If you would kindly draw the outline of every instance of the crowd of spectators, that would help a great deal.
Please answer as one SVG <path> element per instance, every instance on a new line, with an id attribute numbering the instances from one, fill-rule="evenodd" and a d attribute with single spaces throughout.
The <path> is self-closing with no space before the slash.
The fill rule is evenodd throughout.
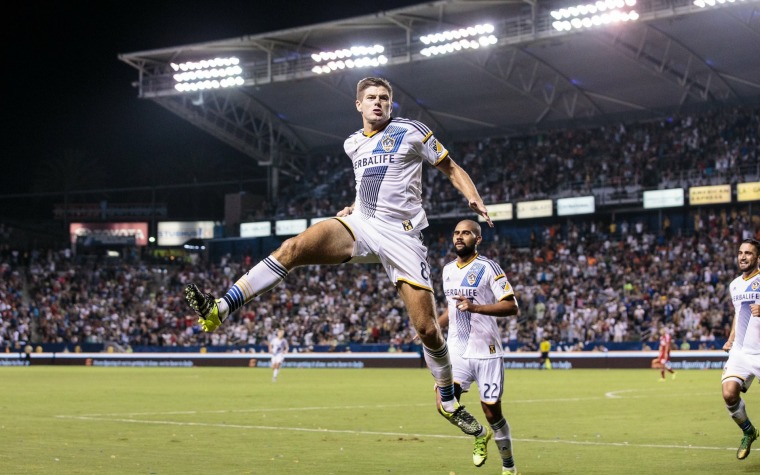
<path id="1" fill-rule="evenodd" d="M 594 194 L 599 202 L 631 202 L 644 189 L 696 186 L 743 182 L 748 175 L 758 176 L 758 159 L 760 155 L 760 108 L 748 106 L 705 111 L 699 114 L 686 114 L 658 120 L 593 128 L 558 130 L 517 137 L 508 137 L 446 144 L 453 158 L 470 173 L 486 203 L 496 203 Z M 258 214 L 249 219 L 331 215 L 354 200 L 354 175 L 343 154 L 324 156 L 324 164 L 313 168 L 280 194 L 288 200 L 256 208 Z M 454 188 L 433 167 L 425 167 L 423 190 L 425 201 L 436 204 L 432 212 L 441 214 L 467 209 Z"/>
<path id="2" fill-rule="evenodd" d="M 0 250 L 0 347 L 14 348 L 23 343 L 78 345 L 88 343 L 112 344 L 119 348 L 210 346 L 261 346 L 277 328 L 284 328 L 293 347 L 340 346 L 352 343 L 386 343 L 396 347 L 412 344 L 415 336 L 398 295 L 380 265 L 312 266 L 294 270 L 280 286 L 243 308 L 213 334 L 202 333 L 182 297 L 182 288 L 190 281 L 218 294 L 228 288 L 251 265 L 250 260 L 155 265 L 144 262 L 81 262 L 67 250 L 19 252 L 6 246 Z M 671 229 L 666 222 L 656 229 L 622 220 L 602 224 L 592 217 L 548 226 L 525 247 L 516 247 L 496 235 L 482 246 L 481 253 L 501 263 L 514 287 L 522 310 L 518 317 L 501 319 L 505 343 L 513 350 L 531 350 L 546 335 L 566 350 L 620 342 L 655 342 L 659 326 L 670 326 L 677 340 L 698 341 L 706 346 L 727 335 L 733 313 L 727 285 L 736 275 L 735 250 L 742 238 L 753 236 L 760 225 L 748 206 L 693 211 L 694 223 L 687 229 Z M 471 173 L 487 203 L 582 194 L 611 188 L 625 194 L 632 189 L 742 182 L 757 176 L 760 123 L 759 109 L 735 108 L 653 122 L 538 134 L 529 137 L 496 139 L 451 145 L 452 154 Z M 341 157 L 326 157 L 326 164 L 299 185 L 309 193 L 290 193 L 295 199 L 263 208 L 269 217 L 330 214 L 353 199 L 353 178 L 350 167 L 340 167 Z M 463 206 L 460 195 L 430 166 L 424 177 L 424 192 L 432 214 Z M 454 258 L 447 232 L 427 236 L 433 277 L 437 280 L 444 264 Z M 445 304 L 438 292 L 439 309 Z"/>
<path id="3" fill-rule="evenodd" d="M 312 266 L 294 269 L 280 286 L 250 303 L 226 322 L 221 329 L 208 335 L 199 331 L 195 316 L 184 303 L 182 288 L 191 281 L 218 294 L 230 286 L 250 263 L 232 260 L 215 263 L 161 265 L 91 262 L 79 262 L 67 253 L 49 251 L 3 260 L 0 288 L 0 347 L 16 347 L 17 342 L 78 344 L 89 343 L 113 344 L 117 348 L 202 346 L 261 347 L 277 328 L 284 328 L 293 347 L 344 346 L 353 343 L 386 343 L 400 348 L 413 344 L 415 335 L 398 295 L 380 265 Z M 748 212 L 714 212 L 714 222 L 703 231 L 689 234 L 652 232 L 639 225 L 603 226 L 590 220 L 570 225 L 565 229 L 547 229 L 533 247 L 514 248 L 495 239 L 480 246 L 481 253 L 500 262 L 514 288 L 521 308 L 520 316 L 501 319 L 504 341 L 512 350 L 533 350 L 542 337 L 549 337 L 562 349 L 581 349 L 613 342 L 655 342 L 662 325 L 672 328 L 675 339 L 704 343 L 706 347 L 727 335 L 733 314 L 727 286 L 736 275 L 736 249 L 741 239 L 754 235 L 746 231 L 758 227 Z M 440 272 L 445 263 L 455 258 L 448 233 L 440 233 L 428 242 L 435 288 L 441 289 Z M 440 311 L 446 305 L 439 292 L 437 302 Z"/>

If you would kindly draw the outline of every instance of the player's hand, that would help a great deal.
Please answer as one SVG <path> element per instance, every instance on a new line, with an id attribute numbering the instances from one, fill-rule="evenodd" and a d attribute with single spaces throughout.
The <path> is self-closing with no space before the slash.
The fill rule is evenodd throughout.
<path id="1" fill-rule="evenodd" d="M 729 352 L 732 347 L 733 343 L 732 341 L 728 341 L 723 345 L 722 349 L 726 352 Z"/>
<path id="2" fill-rule="evenodd" d="M 461 295 L 455 295 L 453 298 L 457 300 L 456 307 L 459 311 L 468 312 L 474 312 L 475 304 L 466 297 Z"/>
<path id="3" fill-rule="evenodd" d="M 751 315 L 754 317 L 760 317 L 760 304 L 750 304 L 749 306 L 751 311 Z"/>
<path id="4" fill-rule="evenodd" d="M 473 200 L 469 202 L 469 207 L 479 215 L 483 217 L 486 221 L 489 226 L 493 229 L 494 225 L 488 214 L 487 208 L 485 206 L 481 201 Z"/>
<path id="5" fill-rule="evenodd" d="M 343 217 L 351 215 L 353 211 L 353 206 L 347 206 L 336 214 L 337 217 Z"/>

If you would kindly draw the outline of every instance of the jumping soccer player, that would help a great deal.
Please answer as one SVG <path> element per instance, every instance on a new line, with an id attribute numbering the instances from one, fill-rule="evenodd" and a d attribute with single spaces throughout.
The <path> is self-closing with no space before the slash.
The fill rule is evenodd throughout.
<path id="1" fill-rule="evenodd" d="M 480 424 L 456 401 L 448 348 L 437 321 L 426 248 L 421 239 L 421 231 L 429 225 L 422 204 L 422 167 L 425 163 L 434 166 L 446 175 L 453 185 L 466 198 L 471 209 L 493 226 L 483 202 L 470 176 L 450 158 L 448 150 L 437 140 L 430 129 L 421 122 L 391 116 L 393 98 L 391 84 L 386 79 L 369 77 L 357 83 L 355 107 L 362 119 L 363 127 L 348 137 L 344 144 L 345 152 L 351 160 L 356 182 L 355 202 L 338 212 L 336 218 L 319 222 L 298 235 L 285 241 L 278 249 L 247 272 L 219 300 L 190 283 L 185 290 L 186 299 L 197 314 L 203 331 L 213 331 L 230 315 L 255 298 L 279 284 L 293 268 L 310 265 L 356 262 L 382 264 L 405 305 L 412 323 L 423 344 L 425 360 L 440 391 L 439 412 L 452 423 L 473 434 L 480 430 Z"/>

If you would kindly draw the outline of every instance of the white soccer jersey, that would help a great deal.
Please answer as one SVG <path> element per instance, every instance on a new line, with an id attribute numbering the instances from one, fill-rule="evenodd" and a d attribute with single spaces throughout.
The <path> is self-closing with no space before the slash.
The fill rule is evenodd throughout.
<path id="1" fill-rule="evenodd" d="M 270 343 L 270 353 L 274 356 L 284 356 L 284 355 L 288 348 L 288 344 L 286 340 L 278 337 L 274 337 Z"/>
<path id="2" fill-rule="evenodd" d="M 454 260 L 444 267 L 442 275 L 444 291 L 447 299 L 449 320 L 447 341 L 450 351 L 465 358 L 478 358 L 482 359 L 502 357 L 503 353 L 500 330 L 495 317 L 481 314 L 461 311 L 457 309 L 455 295 L 462 295 L 479 305 L 493 304 L 514 295 L 514 291 L 500 266 L 496 262 L 476 254 L 470 261 L 461 266 Z"/>
<path id="3" fill-rule="evenodd" d="M 431 130 L 421 122 L 400 118 L 392 118 L 384 129 L 366 137 L 362 129 L 348 137 L 344 144 L 345 152 L 353 162 L 356 184 L 356 196 L 354 213 L 359 213 L 365 219 L 376 218 L 394 227 L 401 226 L 405 231 L 424 229 L 428 224 L 422 204 L 422 167 L 423 161 L 435 166 L 448 155 L 448 151 L 435 139 Z"/>
<path id="4" fill-rule="evenodd" d="M 750 354 L 755 355 L 760 354 L 760 317 L 752 317 L 749 304 L 760 304 L 760 271 L 755 271 L 750 277 L 745 279 L 742 275 L 733 280 L 730 285 L 730 293 L 735 310 L 735 337 L 731 351 L 740 351 L 746 354 Z"/>

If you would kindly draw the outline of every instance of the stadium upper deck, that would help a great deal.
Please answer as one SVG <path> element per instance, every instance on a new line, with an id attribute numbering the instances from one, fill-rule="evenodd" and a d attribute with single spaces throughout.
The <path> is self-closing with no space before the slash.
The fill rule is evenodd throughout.
<path id="1" fill-rule="evenodd" d="M 653 118 L 694 107 L 709 107 L 727 102 L 746 103 L 760 97 L 760 17 L 757 0 L 716 3 L 714 7 L 692 0 L 640 0 L 577 3 L 620 5 L 624 15 L 636 11 L 636 20 L 578 29 L 557 31 L 552 11 L 570 7 L 574 2 L 509 0 L 496 2 L 445 0 L 333 22 L 218 41 L 121 54 L 119 58 L 138 70 L 138 96 L 155 102 L 263 164 L 295 174 L 306 167 L 314 154 L 337 147 L 358 125 L 351 106 L 354 85 L 361 76 L 378 75 L 389 78 L 395 86 L 396 114 L 427 123 L 443 141 L 502 136 L 573 125 L 606 123 L 624 118 Z M 172 63 L 233 56 L 239 59 L 241 87 L 185 92 L 176 91 Z M 426 42 L 428 35 L 488 24 L 493 26 L 491 45 L 429 56 L 426 49 L 449 41 Z M 338 56 L 330 73 L 322 72 L 329 59 L 314 61 L 321 54 L 358 46 L 382 46 L 382 52 L 364 52 L 362 57 L 386 59 L 371 67 L 351 68 Z M 277 196 L 276 180 L 271 195 Z"/>

